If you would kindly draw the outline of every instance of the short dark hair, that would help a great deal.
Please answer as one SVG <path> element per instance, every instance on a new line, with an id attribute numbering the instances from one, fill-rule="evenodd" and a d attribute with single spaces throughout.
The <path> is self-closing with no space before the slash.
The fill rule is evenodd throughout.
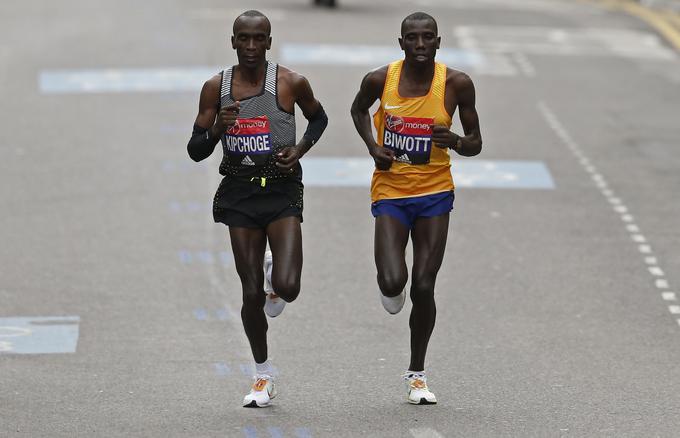
<path id="1" fill-rule="evenodd" d="M 233 33 L 236 34 L 236 25 L 239 19 L 243 17 L 260 17 L 265 19 L 267 24 L 267 34 L 270 35 L 271 33 L 271 24 L 268 18 L 261 12 L 257 10 L 247 10 L 238 16 L 235 20 L 233 26 Z"/>
<path id="2" fill-rule="evenodd" d="M 403 37 L 406 24 L 410 21 L 425 20 L 430 21 L 434 24 L 435 30 L 438 34 L 438 29 L 436 20 L 430 15 L 424 12 L 416 12 L 409 15 L 402 21 L 401 26 L 401 33 Z"/>

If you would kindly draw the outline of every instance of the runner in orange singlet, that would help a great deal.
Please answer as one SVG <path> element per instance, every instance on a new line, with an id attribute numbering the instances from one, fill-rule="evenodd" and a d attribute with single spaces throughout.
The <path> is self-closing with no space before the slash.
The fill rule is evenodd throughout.
<path id="1" fill-rule="evenodd" d="M 410 317 L 411 341 L 411 359 L 409 369 L 404 375 L 408 388 L 408 402 L 415 404 L 434 404 L 437 399 L 427 386 L 424 365 L 428 342 L 434 327 L 436 311 L 434 293 L 436 277 L 442 263 L 448 232 L 449 214 L 453 207 L 454 187 L 450 169 L 449 148 L 464 157 L 480 154 L 482 142 L 475 102 L 475 88 L 469 76 L 435 61 L 435 56 L 440 44 L 436 20 L 428 14 L 417 12 L 406 17 L 402 23 L 399 43 L 405 55 L 404 59 L 374 70 L 365 76 L 351 110 L 356 129 L 366 144 L 376 166 L 371 185 L 372 212 L 375 217 L 375 259 L 382 304 L 389 313 L 396 314 L 404 306 L 408 273 L 405 258 L 405 249 L 410 235 L 413 243 L 413 261 L 410 294 L 413 305 Z M 464 136 L 451 132 L 452 116 L 458 108 Z M 374 116 L 377 142 L 373 134 L 369 109 L 379 98 L 380 107 Z"/>

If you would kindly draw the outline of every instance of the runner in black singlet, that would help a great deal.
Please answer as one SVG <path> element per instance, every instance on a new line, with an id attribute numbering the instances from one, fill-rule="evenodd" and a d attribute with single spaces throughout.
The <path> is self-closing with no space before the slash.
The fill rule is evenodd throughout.
<path id="1" fill-rule="evenodd" d="M 268 18 L 258 11 L 246 11 L 235 20 L 231 40 L 238 57 L 238 65 L 227 68 L 207 81 L 201 92 L 199 111 L 188 147 L 189 156 L 197 162 L 211 155 L 217 143 L 222 142 L 224 156 L 219 170 L 224 177 L 215 195 L 213 207 L 214 220 L 228 225 L 236 267 L 241 281 L 243 294 L 242 320 L 256 364 L 257 375 L 251 391 L 244 399 L 244 406 L 255 407 L 268 406 L 276 393 L 272 378 L 273 370 L 267 351 L 267 315 L 274 317 L 281 313 L 286 302 L 292 302 L 299 294 L 302 263 L 301 227 L 303 206 L 302 170 L 298 160 L 319 140 L 327 124 L 327 118 L 322 106 L 316 99 L 306 78 L 284 67 L 268 61 L 265 56 L 271 45 L 271 26 Z M 296 104 L 310 123 L 300 142 L 296 142 L 294 112 Z M 271 252 L 265 251 L 268 242 Z"/>

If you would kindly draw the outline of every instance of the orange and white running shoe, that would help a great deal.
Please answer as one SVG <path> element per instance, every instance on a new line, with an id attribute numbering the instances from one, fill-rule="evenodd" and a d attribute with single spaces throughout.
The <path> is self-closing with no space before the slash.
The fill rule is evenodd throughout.
<path id="1" fill-rule="evenodd" d="M 422 372 L 406 372 L 403 376 L 407 383 L 408 397 L 408 402 L 412 404 L 421 405 L 432 404 L 436 404 L 437 402 L 435 395 L 428 389 L 426 375 Z"/>
<path id="2" fill-rule="evenodd" d="M 274 292 L 271 281 L 272 269 L 273 264 L 272 261 L 272 255 L 271 251 L 265 251 L 263 270 L 264 268 L 264 290 L 267 295 L 264 307 L 264 312 L 270 317 L 275 317 L 281 314 L 285 306 L 286 302 Z"/>
<path id="3" fill-rule="evenodd" d="M 277 392 L 272 377 L 268 375 L 259 375 L 252 386 L 250 393 L 244 397 L 243 406 L 246 407 L 267 407 L 271 405 L 271 399 L 275 398 Z"/>

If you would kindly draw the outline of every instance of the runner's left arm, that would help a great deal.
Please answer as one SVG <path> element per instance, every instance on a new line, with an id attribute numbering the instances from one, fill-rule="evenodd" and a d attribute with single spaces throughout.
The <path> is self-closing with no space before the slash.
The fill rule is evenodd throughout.
<path id="1" fill-rule="evenodd" d="M 437 146 L 452 149 L 462 156 L 474 156 L 480 153 L 482 148 L 482 140 L 479 123 L 479 119 L 475 104 L 476 98 L 474 84 L 468 75 L 458 72 L 447 82 L 447 98 L 450 96 L 455 96 L 459 112 L 460 119 L 465 135 L 461 136 L 450 131 L 447 127 L 438 125 L 434 126 L 432 140 Z M 455 110 L 455 104 L 446 101 L 447 110 L 450 104 Z"/>
<path id="2" fill-rule="evenodd" d="M 307 128 L 303 136 L 295 147 L 285 147 L 277 156 L 277 161 L 276 165 L 283 170 L 291 171 L 293 167 L 297 162 L 320 138 L 327 126 L 328 122 L 328 118 L 321 104 L 315 97 L 312 89 L 307 79 L 301 75 L 297 75 L 292 84 L 292 88 L 295 96 L 295 103 L 299 106 L 308 122 Z"/>

